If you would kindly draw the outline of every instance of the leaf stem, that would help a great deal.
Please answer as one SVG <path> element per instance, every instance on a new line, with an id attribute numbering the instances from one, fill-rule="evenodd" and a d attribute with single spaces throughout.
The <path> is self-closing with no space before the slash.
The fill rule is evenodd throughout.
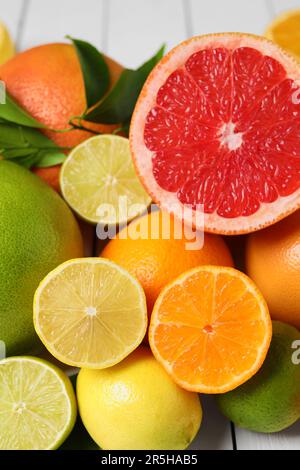
<path id="1" fill-rule="evenodd" d="M 89 132 L 95 135 L 103 134 L 101 132 L 95 131 L 82 125 L 82 121 L 83 117 L 82 116 L 80 117 L 76 117 L 72 118 L 69 120 L 69 124 L 73 127 L 70 128 L 70 130 L 80 130 Z M 78 119 L 79 123 L 78 124 L 72 121 L 75 119 Z"/>

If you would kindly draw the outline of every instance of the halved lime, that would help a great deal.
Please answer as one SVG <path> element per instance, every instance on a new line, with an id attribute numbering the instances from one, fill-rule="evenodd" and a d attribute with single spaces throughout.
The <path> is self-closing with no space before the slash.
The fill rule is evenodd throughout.
<path id="1" fill-rule="evenodd" d="M 46 361 L 32 357 L 11 357 L 0 361 L 0 450 L 49 450 L 58 448 L 70 434 L 75 423 L 77 411 L 75 394 L 69 378 L 59 369 Z"/>
<path id="2" fill-rule="evenodd" d="M 99 135 L 86 140 L 72 151 L 62 167 L 60 181 L 62 194 L 66 201 L 77 214 L 88 222 L 112 225 L 125 223 L 144 212 L 151 203 L 151 199 L 145 191 L 136 174 L 133 164 L 128 139 L 114 135 Z"/>
<path id="3" fill-rule="evenodd" d="M 65 262 L 48 274 L 37 289 L 34 300 L 34 326 L 41 340 L 52 355 L 60 361 L 71 366 L 97 369 L 109 367 L 118 363 L 139 346 L 145 335 L 147 327 L 147 312 L 145 294 L 138 281 L 125 270 L 109 260 L 100 258 L 84 258 Z"/>

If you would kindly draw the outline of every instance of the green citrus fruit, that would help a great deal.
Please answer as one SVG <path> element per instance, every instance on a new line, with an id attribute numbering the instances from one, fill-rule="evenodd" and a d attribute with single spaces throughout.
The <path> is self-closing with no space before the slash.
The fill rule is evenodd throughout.
<path id="1" fill-rule="evenodd" d="M 151 199 L 145 191 L 135 172 L 130 150 L 129 140 L 123 137 L 115 135 L 98 135 L 87 140 L 74 148 L 63 165 L 60 175 L 60 183 L 63 196 L 73 210 L 82 218 L 90 223 L 107 225 L 123 224 L 142 214 L 151 203 Z"/>
<path id="2" fill-rule="evenodd" d="M 187 448 L 195 436 L 201 423 L 202 413 L 200 402 L 197 394 L 188 392 L 177 386 L 154 358 L 148 348 L 141 347 L 119 364 L 109 368 L 100 370 L 82 369 L 79 374 L 77 381 L 77 396 L 80 414 L 83 422 L 87 430 L 96 443 L 103 449 L 135 450 L 139 449 L 148 450 L 174 450 Z"/>
<path id="3" fill-rule="evenodd" d="M 63 443 L 70 433 L 76 421 L 77 408 L 75 394 L 70 379 L 57 367 L 43 360 L 32 357 L 13 357 L 0 361 L 0 450 L 45 450 L 56 449 Z"/>
<path id="4" fill-rule="evenodd" d="M 295 327 L 279 322 L 273 322 L 273 336 L 269 352 L 266 359 L 258 373 L 246 383 L 232 391 L 217 397 L 218 405 L 223 413 L 238 426 L 254 431 L 268 433 L 280 431 L 290 426 L 300 418 L 300 366 L 294 358 L 296 352 L 294 348 L 299 347 L 300 333 Z"/>
<path id="5" fill-rule="evenodd" d="M 71 258 L 83 256 L 83 247 L 81 234 L 74 216 L 63 200 L 51 189 L 36 176 L 27 170 L 13 163 L 5 161 L 0 161 L 0 339 L 5 343 L 7 355 L 25 354 L 33 351 L 39 343 L 33 327 L 33 296 L 38 285 L 48 272 L 61 263 Z"/>

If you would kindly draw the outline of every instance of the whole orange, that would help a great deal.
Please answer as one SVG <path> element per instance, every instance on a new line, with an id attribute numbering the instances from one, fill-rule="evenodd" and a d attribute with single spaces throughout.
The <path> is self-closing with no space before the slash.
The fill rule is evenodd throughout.
<path id="1" fill-rule="evenodd" d="M 249 275 L 255 282 L 260 289 L 268 304 L 272 319 L 284 322 L 289 323 L 300 329 L 300 210 L 285 219 L 268 228 L 250 235 L 246 244 L 246 268 Z"/>
<path id="2" fill-rule="evenodd" d="M 60 43 L 53 43 L 32 48 L 20 53 L 0 67 L 0 79 L 5 82 L 7 90 L 16 101 L 36 119 L 53 129 L 64 129 L 69 127 L 68 122 L 72 117 L 81 115 L 86 108 L 86 102 L 83 78 L 79 62 L 75 49 L 72 45 Z M 59 146 L 73 147 L 92 135 L 84 131 L 75 130 L 65 133 L 46 132 Z M 111 59 L 106 58 L 113 83 L 118 78 L 123 68 Z M 102 132 L 109 132 L 113 126 L 102 125 L 97 128 Z"/>
<path id="3" fill-rule="evenodd" d="M 41 178 L 48 183 L 49 186 L 53 188 L 56 192 L 60 192 L 60 188 L 59 177 L 60 173 L 61 165 L 56 165 L 52 167 L 42 168 L 33 168 L 32 171 Z"/>
<path id="4" fill-rule="evenodd" d="M 69 121 L 72 117 L 81 115 L 86 108 L 86 102 L 83 78 L 79 61 L 75 49 L 72 45 L 60 43 L 53 43 L 32 48 L 18 54 L 0 67 L 0 79 L 5 82 L 7 90 L 16 101 L 35 118 L 52 129 L 65 129 L 69 127 Z M 93 135 L 89 131 L 73 130 L 69 132 L 59 133 L 46 130 L 45 134 L 62 147 L 72 148 Z M 110 72 L 112 84 L 116 82 L 122 71 L 123 67 L 111 59 L 105 56 Z M 105 133 L 110 133 L 117 126 L 107 125 L 97 125 L 84 123 L 86 127 Z M 50 185 L 53 180 L 53 169 L 44 169 L 40 174 Z M 56 178 L 59 170 L 56 167 Z"/>
<path id="5" fill-rule="evenodd" d="M 169 218 L 168 214 L 160 212 L 153 212 L 133 221 L 129 226 L 128 238 L 121 238 L 125 235 L 124 229 L 113 239 L 108 243 L 100 255 L 107 258 L 124 267 L 140 281 L 146 293 L 148 313 L 152 312 L 153 305 L 163 287 L 182 273 L 194 267 L 202 265 L 212 265 L 233 266 L 231 254 L 223 239 L 218 235 L 204 234 L 204 245 L 195 250 L 191 250 L 191 235 L 182 230 L 183 234 L 182 238 L 176 238 L 182 226 L 180 222 Z M 167 239 L 167 220 L 170 220 L 170 235 Z M 133 232 L 134 239 L 130 237 Z"/>

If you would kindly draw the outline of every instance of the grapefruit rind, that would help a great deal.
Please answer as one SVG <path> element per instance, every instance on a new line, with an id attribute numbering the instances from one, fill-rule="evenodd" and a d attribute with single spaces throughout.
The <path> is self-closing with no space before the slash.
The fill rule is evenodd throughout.
<path id="1" fill-rule="evenodd" d="M 262 295 L 259 290 L 253 282 L 248 276 L 234 268 L 228 267 L 212 266 L 208 265 L 192 269 L 182 274 L 174 281 L 168 284 L 161 292 L 153 308 L 149 330 L 149 343 L 152 351 L 155 357 L 161 364 L 177 384 L 188 391 L 209 394 L 216 394 L 225 393 L 234 389 L 248 380 L 259 370 L 263 363 L 269 349 L 272 337 L 272 323 L 267 305 Z M 256 360 L 251 369 L 247 370 L 242 374 L 236 376 L 234 380 L 222 386 L 207 386 L 200 382 L 195 386 L 186 381 L 179 379 L 173 369 L 173 364 L 163 358 L 156 344 L 155 335 L 155 330 L 161 323 L 159 319 L 159 309 L 165 295 L 174 287 L 181 284 L 195 274 L 200 272 L 209 272 L 217 275 L 221 273 L 226 273 L 238 278 L 243 281 L 248 291 L 252 293 L 260 307 L 261 317 L 265 325 L 266 332 L 264 340 L 258 352 Z"/>
<path id="2" fill-rule="evenodd" d="M 220 33 L 194 37 L 183 42 L 169 52 L 152 71 L 145 83 L 136 105 L 131 122 L 130 131 L 131 152 L 136 170 L 146 190 L 153 200 L 161 209 L 173 214 L 181 220 L 184 206 L 178 199 L 176 193 L 167 191 L 160 187 L 153 176 L 152 160 L 153 152 L 146 147 L 144 140 L 144 126 L 148 113 L 155 107 L 157 95 L 161 87 L 172 73 L 177 70 L 196 52 L 207 47 L 225 47 L 232 49 L 239 47 L 252 47 L 265 55 L 270 55 L 274 58 L 285 68 L 287 77 L 299 82 L 300 78 L 300 68 L 296 59 L 271 41 L 263 37 L 244 33 Z M 300 188 L 288 196 L 278 197 L 274 203 L 261 203 L 260 207 L 253 215 L 230 218 L 221 217 L 215 212 L 211 214 L 203 213 L 204 222 L 200 227 L 194 210 L 185 208 L 188 219 L 193 221 L 192 225 L 204 230 L 208 232 L 222 234 L 234 234 L 250 233 L 270 225 L 285 217 L 300 207 Z"/>

